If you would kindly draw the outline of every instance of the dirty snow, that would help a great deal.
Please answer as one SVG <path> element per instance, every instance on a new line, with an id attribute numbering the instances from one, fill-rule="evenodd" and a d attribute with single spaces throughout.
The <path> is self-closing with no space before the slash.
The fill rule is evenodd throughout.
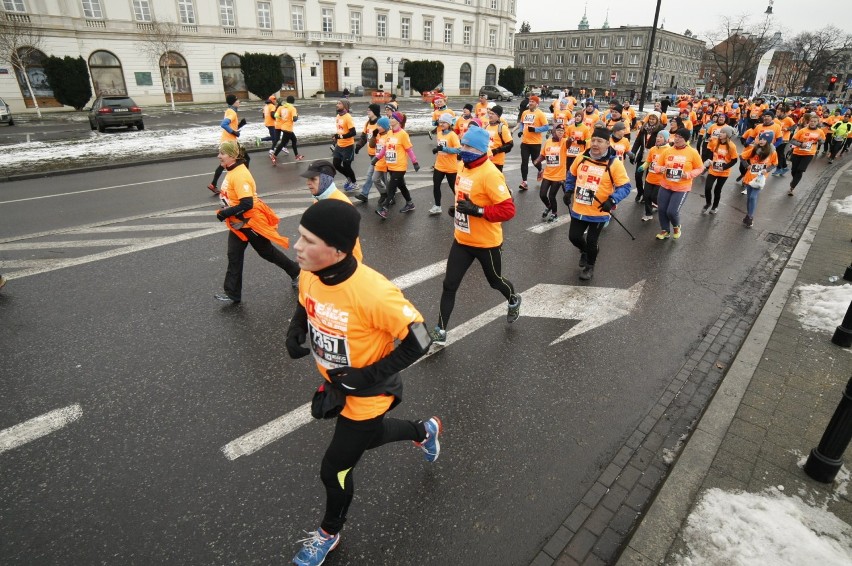
<path id="1" fill-rule="evenodd" d="M 832 205 L 838 212 L 850 215 L 852 215 L 852 195 L 851 195 L 841 200 L 835 200 L 831 202 Z"/>
<path id="2" fill-rule="evenodd" d="M 804 328 L 813 331 L 823 331 L 833 333 L 837 326 L 841 324 L 852 299 L 852 285 L 846 284 L 839 286 L 827 286 L 816 284 L 798 286 L 794 294 L 792 306 L 793 311 L 799 319 Z"/>

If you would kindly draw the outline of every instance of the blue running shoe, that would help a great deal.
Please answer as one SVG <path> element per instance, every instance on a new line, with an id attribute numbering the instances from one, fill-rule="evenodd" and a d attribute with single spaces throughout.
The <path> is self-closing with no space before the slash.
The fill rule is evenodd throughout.
<path id="1" fill-rule="evenodd" d="M 337 547 L 340 541 L 340 534 L 334 535 L 326 535 L 320 528 L 316 531 L 308 533 L 309 537 L 297 541 L 303 544 L 302 548 L 293 559 L 293 564 L 300 566 L 320 566 L 325 560 L 328 554 Z"/>
<path id="2" fill-rule="evenodd" d="M 430 462 L 434 462 L 438 459 L 440 451 L 440 444 L 438 438 L 442 431 L 442 425 L 441 421 L 436 415 L 424 423 L 427 434 L 427 437 L 421 443 L 414 443 L 423 450 L 426 461 Z"/>

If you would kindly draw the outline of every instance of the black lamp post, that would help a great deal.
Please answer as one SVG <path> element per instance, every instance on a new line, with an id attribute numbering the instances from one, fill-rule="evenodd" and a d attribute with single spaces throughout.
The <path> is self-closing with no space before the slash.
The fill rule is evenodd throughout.
<path id="1" fill-rule="evenodd" d="M 300 82 L 302 93 L 301 99 L 305 98 L 304 92 L 303 69 L 304 62 L 306 58 L 306 54 L 302 52 L 299 56 L 300 62 L 300 69 L 299 67 L 300 75 Z"/>

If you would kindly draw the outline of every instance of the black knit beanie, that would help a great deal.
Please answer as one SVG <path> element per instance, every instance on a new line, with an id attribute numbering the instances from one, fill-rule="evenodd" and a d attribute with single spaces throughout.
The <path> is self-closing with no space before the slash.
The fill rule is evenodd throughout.
<path id="1" fill-rule="evenodd" d="M 300 221 L 300 225 L 320 238 L 327 244 L 347 254 L 351 254 L 359 234 L 360 214 L 352 205 L 336 199 L 324 199 L 308 207 Z"/>
<path id="2" fill-rule="evenodd" d="M 374 103 L 369 105 L 368 104 L 368 108 L 377 118 L 381 116 L 381 109 L 379 105 Z"/>

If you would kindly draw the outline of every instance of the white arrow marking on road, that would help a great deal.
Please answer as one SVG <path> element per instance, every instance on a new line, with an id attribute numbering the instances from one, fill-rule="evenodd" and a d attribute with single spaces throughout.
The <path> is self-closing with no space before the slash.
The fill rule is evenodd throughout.
<path id="1" fill-rule="evenodd" d="M 565 214 L 558 217 L 556 221 L 552 222 L 543 222 L 535 225 L 527 229 L 527 231 L 538 234 L 541 234 L 545 232 L 553 229 L 570 222 L 570 214 Z"/>
<path id="2" fill-rule="evenodd" d="M 82 416 L 82 409 L 78 403 L 64 408 L 55 410 L 0 431 L 0 453 L 7 451 L 32 441 L 64 427 Z"/>
<path id="3" fill-rule="evenodd" d="M 641 280 L 628 289 L 593 287 L 580 287 L 550 284 L 538 284 L 522 293 L 523 299 L 521 312 L 524 317 L 551 318 L 580 321 L 577 325 L 548 345 L 553 345 L 598 327 L 628 314 L 633 310 L 641 294 L 645 281 Z M 314 420 L 310 414 L 310 404 L 308 403 L 246 434 L 222 447 L 221 452 L 230 460 L 253 453 Z M 445 346 L 431 350 L 412 365 L 416 364 L 504 315 L 507 307 L 503 303 L 450 330 Z M 395 280 L 395 282 L 427 270 L 445 266 L 445 262 L 439 262 Z"/>

